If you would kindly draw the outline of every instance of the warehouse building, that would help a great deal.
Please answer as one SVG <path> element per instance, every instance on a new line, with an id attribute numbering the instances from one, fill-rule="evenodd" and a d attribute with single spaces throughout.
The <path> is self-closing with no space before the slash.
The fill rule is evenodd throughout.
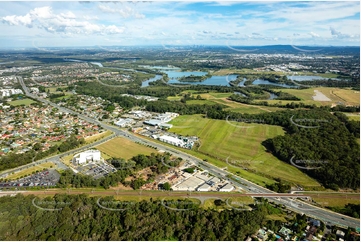
<path id="1" fill-rule="evenodd" d="M 205 192 L 210 190 L 211 187 L 207 184 L 204 184 L 202 185 L 197 188 L 197 191 Z"/>
<path id="2" fill-rule="evenodd" d="M 198 178 L 192 176 L 188 179 L 184 181 L 179 183 L 180 184 L 173 185 L 172 188 L 175 191 L 195 191 L 197 187 L 198 187 L 205 182 L 204 181 Z"/>
<path id="3" fill-rule="evenodd" d="M 226 184 L 218 190 L 221 192 L 229 192 L 233 190 L 234 190 L 234 186 L 232 186 L 232 185 L 228 183 Z"/>
<path id="4" fill-rule="evenodd" d="M 75 165 L 81 165 L 87 163 L 85 162 L 96 161 L 100 161 L 101 159 L 101 152 L 98 150 L 87 150 L 87 151 L 79 153 L 75 155 L 74 156 L 72 160 Z"/>
<path id="5" fill-rule="evenodd" d="M 171 144 L 176 146 L 183 147 L 185 144 L 183 140 L 173 137 L 165 135 L 163 135 L 159 137 L 159 140 L 163 142 Z"/>

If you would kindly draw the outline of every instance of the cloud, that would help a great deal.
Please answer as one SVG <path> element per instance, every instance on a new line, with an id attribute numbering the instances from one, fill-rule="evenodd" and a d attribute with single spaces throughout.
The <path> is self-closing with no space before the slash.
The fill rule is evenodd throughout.
<path id="1" fill-rule="evenodd" d="M 104 5 L 99 5 L 98 7 L 102 12 L 109 13 L 118 14 L 124 18 L 127 18 L 134 17 L 138 19 L 145 18 L 145 15 L 139 13 L 135 10 L 132 8 L 128 6 L 125 6 L 124 9 L 111 8 L 111 7 Z"/>
<path id="2" fill-rule="evenodd" d="M 335 37 L 340 39 L 349 38 L 359 38 L 359 35 L 354 35 L 344 34 L 332 27 L 330 27 L 331 35 Z"/>
<path id="3" fill-rule="evenodd" d="M 313 32 L 308 33 L 313 37 L 319 37 L 321 36 Z"/>
<path id="4" fill-rule="evenodd" d="M 48 6 L 45 7 L 37 8 L 32 10 L 27 14 L 23 16 L 18 16 L 14 15 L 1 18 L 2 22 L 13 25 L 25 26 L 29 28 L 36 26 L 35 27 L 39 28 L 51 33 L 58 33 L 66 35 L 81 34 L 118 34 L 123 32 L 125 28 L 121 28 L 114 25 L 108 25 L 110 26 L 94 24 L 87 21 L 78 21 L 76 15 L 69 11 L 65 13 L 56 14 L 52 12 L 52 8 Z"/>

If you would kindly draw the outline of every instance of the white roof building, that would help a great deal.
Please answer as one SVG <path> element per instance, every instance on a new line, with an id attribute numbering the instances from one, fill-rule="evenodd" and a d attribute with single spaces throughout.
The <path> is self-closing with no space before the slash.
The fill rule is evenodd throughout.
<path id="1" fill-rule="evenodd" d="M 208 191 L 209 191 L 210 187 L 208 184 L 204 184 L 200 186 L 197 188 L 197 191 L 205 191 L 203 192 Z"/>
<path id="2" fill-rule="evenodd" d="M 181 191 L 193 191 L 200 185 L 204 183 L 204 181 L 192 176 L 186 180 L 180 183 L 173 186 L 172 187 L 172 188 L 175 192 L 176 190 Z"/>
<path id="3" fill-rule="evenodd" d="M 231 184 L 227 183 L 227 184 L 220 188 L 219 191 L 222 192 L 229 192 L 233 190 L 234 190 L 234 188 Z"/>
<path id="4" fill-rule="evenodd" d="M 161 136 L 159 138 L 160 141 L 171 144 L 177 146 L 183 147 L 185 144 L 183 140 L 173 137 L 165 135 Z"/>
<path id="5" fill-rule="evenodd" d="M 101 159 L 101 152 L 98 150 L 87 150 L 87 151 L 79 153 L 75 155 L 74 155 L 73 159 L 73 163 L 79 165 L 83 164 L 90 161 L 100 161 Z"/>

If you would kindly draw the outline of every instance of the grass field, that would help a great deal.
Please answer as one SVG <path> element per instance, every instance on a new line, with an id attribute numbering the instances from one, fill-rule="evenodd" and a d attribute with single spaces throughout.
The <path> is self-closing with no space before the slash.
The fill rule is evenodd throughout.
<path id="1" fill-rule="evenodd" d="M 108 130 L 104 132 L 103 132 L 99 134 L 98 134 L 85 138 L 86 144 L 88 144 L 94 142 L 98 140 L 106 137 L 112 134 L 112 132 Z"/>
<path id="2" fill-rule="evenodd" d="M 349 120 L 360 121 L 360 114 L 356 113 L 344 113 L 348 118 Z"/>
<path id="3" fill-rule="evenodd" d="M 278 126 L 251 123 L 253 124 L 238 123 L 222 120 L 215 120 L 203 118 L 199 115 L 182 115 L 171 121 L 174 127 L 169 130 L 172 132 L 190 136 L 194 135 L 199 137 L 201 141 L 199 152 L 193 151 L 195 155 L 203 159 L 200 155 L 196 155 L 200 153 L 214 159 L 208 159 L 208 161 L 220 167 L 228 167 L 228 171 L 239 172 L 245 178 L 262 185 L 272 182 L 269 178 L 280 178 L 286 181 L 304 186 L 313 186 L 318 187 L 321 185 L 313 179 L 309 177 L 296 168 L 279 160 L 271 154 L 266 152 L 266 150 L 260 143 L 269 138 L 284 134 L 282 128 Z M 237 167 L 227 164 L 226 161 L 233 163 L 241 163 L 249 169 L 255 170 L 257 174 L 249 172 Z"/>
<path id="4" fill-rule="evenodd" d="M 306 104 L 315 104 L 319 106 L 322 105 L 330 105 L 337 102 L 342 102 L 349 105 L 360 105 L 360 96 L 359 92 L 350 89 L 346 89 L 326 87 L 314 87 L 316 88 L 302 89 L 301 90 L 295 89 L 275 89 L 275 91 L 281 91 L 292 94 L 301 99 L 301 101 L 281 101 L 282 105 L 293 102 L 297 103 L 298 102 L 302 102 Z M 321 92 L 332 101 L 313 101 L 314 90 L 317 90 Z M 281 102 L 278 100 L 266 100 L 270 103 L 276 103 Z"/>
<path id="5" fill-rule="evenodd" d="M 127 160 L 139 154 L 143 154 L 148 155 L 152 153 L 157 153 L 157 150 L 141 145 L 140 145 L 129 140 L 121 137 L 118 137 L 111 140 L 96 147 L 99 150 L 103 152 L 109 156 L 116 158 L 123 158 Z"/>
<path id="6" fill-rule="evenodd" d="M 9 102 L 10 105 L 16 106 L 25 105 L 27 106 L 33 103 L 35 103 L 37 102 L 31 99 L 26 98 L 26 99 L 17 100 Z"/>
<path id="7" fill-rule="evenodd" d="M 339 198 L 333 197 L 332 199 L 328 198 L 320 198 L 313 196 L 312 195 L 313 200 L 323 207 L 343 207 L 347 204 L 349 203 L 354 204 L 360 204 L 360 199 L 355 199 L 355 197 L 353 197 L 351 198 L 344 195 L 340 196 Z"/>
<path id="8" fill-rule="evenodd" d="M 47 162 L 33 167 L 28 168 L 16 173 L 10 175 L 5 179 L 9 179 L 13 180 L 18 179 L 22 176 L 27 176 L 32 174 L 32 172 L 44 170 L 42 169 L 46 168 L 53 168 L 57 166 L 53 163 L 51 162 Z"/>

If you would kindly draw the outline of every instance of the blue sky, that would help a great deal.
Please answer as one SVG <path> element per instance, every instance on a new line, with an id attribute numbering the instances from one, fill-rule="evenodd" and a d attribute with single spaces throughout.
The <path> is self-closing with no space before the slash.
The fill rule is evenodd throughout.
<path id="1" fill-rule="evenodd" d="M 142 1 L 122 2 L 77 2 L 73 1 L 55 2 L 35 2 L 31 1 L 19 2 L 15 1 L 7 2 L 0 1 L 0 47 L 51 47 L 74 46 L 94 46 L 157 45 L 169 46 L 174 45 L 212 45 L 249 46 L 287 44 L 296 45 L 307 45 L 360 46 L 360 3 L 356 1 L 334 1 L 330 2 L 320 1 L 297 2 L 293 1 L 283 2 L 272 1 L 256 2 L 188 2 Z"/>

